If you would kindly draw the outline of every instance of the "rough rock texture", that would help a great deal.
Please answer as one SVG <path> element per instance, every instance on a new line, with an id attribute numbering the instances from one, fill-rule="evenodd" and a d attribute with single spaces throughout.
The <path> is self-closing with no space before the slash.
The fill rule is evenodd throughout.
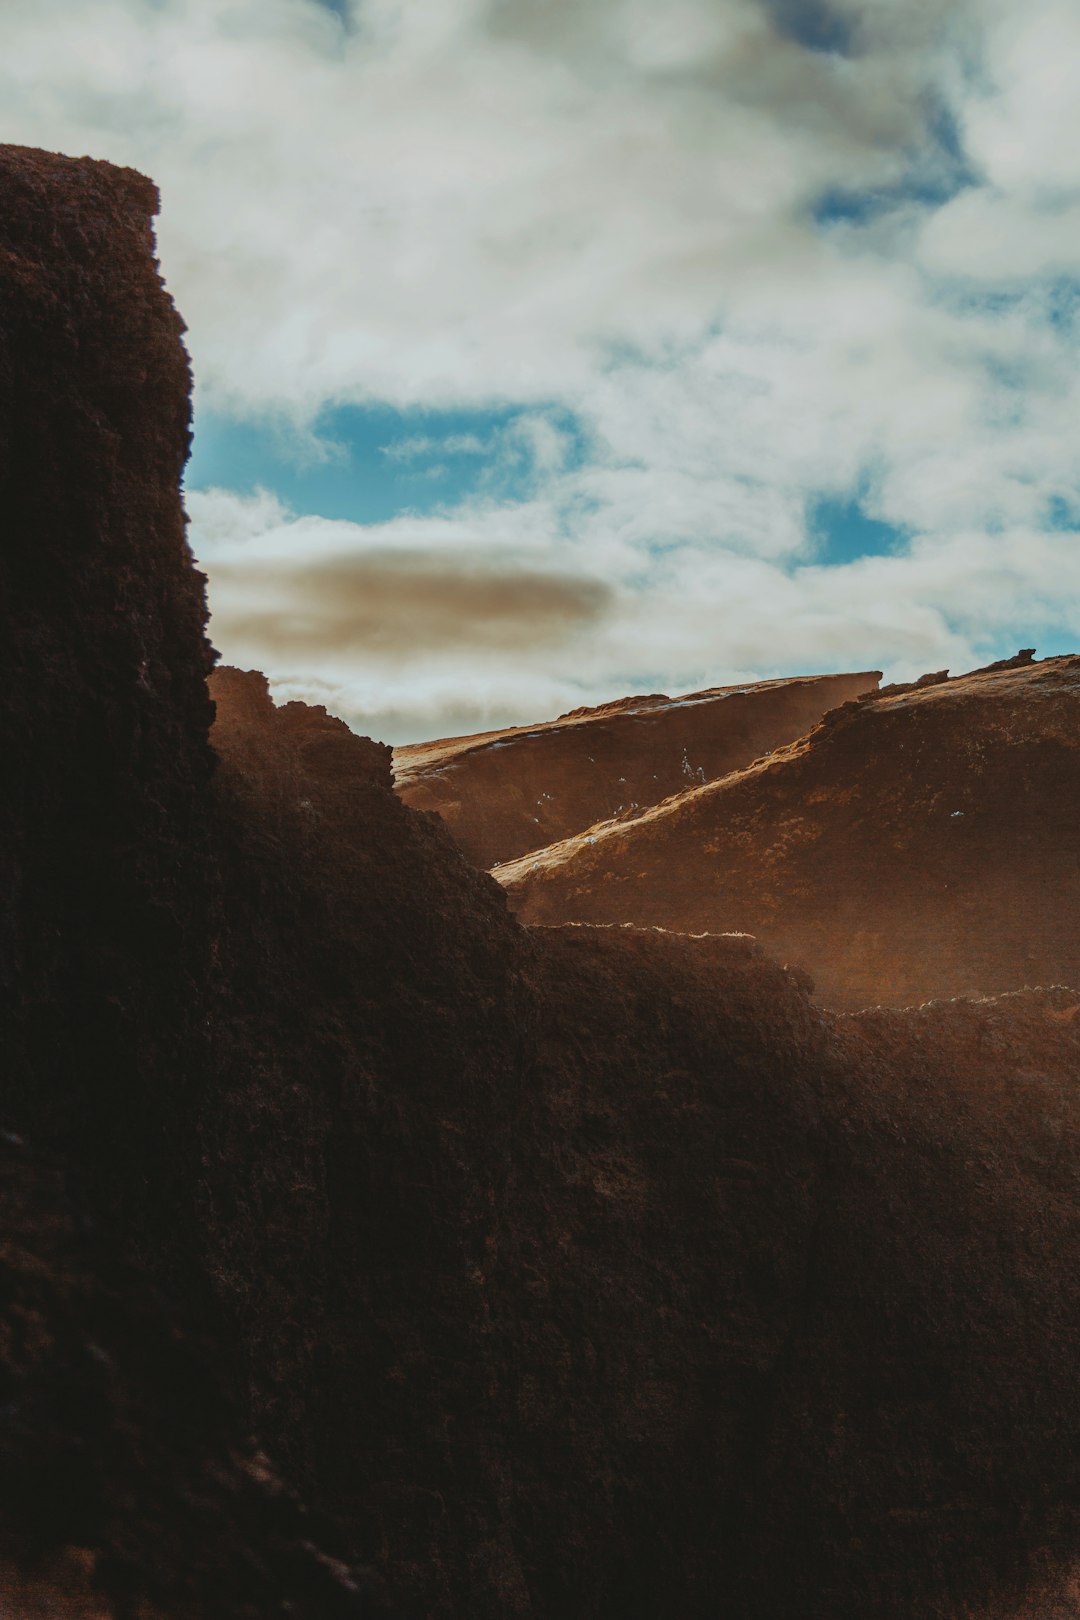
<path id="1" fill-rule="evenodd" d="M 521 1580 L 507 1525 L 508 1457 L 492 1383 L 501 1376 L 493 1344 L 488 1270 L 507 1221 L 511 1159 L 530 1068 L 535 996 L 526 978 L 531 951 L 496 884 L 470 869 L 436 818 L 411 814 L 392 793 L 389 749 L 354 737 L 342 722 L 300 703 L 274 709 L 263 678 L 223 670 L 213 680 L 219 715 L 213 739 L 223 758 L 217 785 L 225 886 L 225 924 L 217 945 L 221 1002 L 213 1020 L 221 1081 L 202 1123 L 208 1256 L 243 1352 L 254 1423 L 292 1478 L 349 1520 L 393 1577 L 401 1604 L 418 1614 L 508 1614 Z"/>
<path id="2" fill-rule="evenodd" d="M 8 1611 L 209 1620 L 371 1611 L 349 1572 L 313 1548 L 304 1515 L 243 1437 L 253 1425 L 280 1472 L 341 1521 L 341 1552 L 383 1572 L 393 1615 L 436 1620 L 716 1620 L 1011 1620 L 1067 1612 L 1080 1546 L 1079 994 L 1063 989 L 835 1018 L 746 937 L 695 939 L 645 929 L 521 929 L 494 880 L 470 867 L 438 819 L 409 809 L 392 790 L 389 753 L 315 708 L 272 705 L 259 675 L 216 674 L 215 773 L 208 772 L 200 590 L 183 551 L 174 473 L 187 428 L 162 395 L 178 458 L 154 461 L 153 403 L 128 420 L 142 352 L 106 344 L 111 390 L 97 394 L 89 338 L 35 381 L 28 375 L 76 319 L 91 331 L 119 284 L 145 289 L 146 327 L 182 370 L 174 320 L 151 272 L 144 184 L 98 167 L 0 151 L 0 214 L 23 280 L 61 288 L 31 343 L 0 263 L 0 330 L 13 394 L 34 402 L 17 461 L 0 438 L 8 499 L 26 520 L 4 533 L 0 636 L 13 696 L 5 739 L 20 767 L 0 783 L 5 829 L 4 1114 L 33 1141 L 0 1153 L 0 1592 Z M 86 498 L 62 474 L 112 445 L 125 474 Z M 64 452 L 34 495 L 35 444 Z M 34 545 L 51 546 L 52 570 L 34 568 Z"/>
<path id="3" fill-rule="evenodd" d="M 0 1139 L 0 1301 L 0 1613 L 15 1620 L 39 1614 L 46 1620 L 213 1615 L 224 1620 L 289 1613 L 307 1620 L 359 1620 L 370 1611 L 345 1566 L 315 1551 L 313 1521 L 250 1443 L 213 1367 L 214 1349 L 119 1256 L 115 1237 L 73 1197 L 65 1170 L 8 1133 Z"/>
<path id="4" fill-rule="evenodd" d="M 33 1144 L 0 1143 L 0 1559 L 26 1576 L 0 1596 L 3 1612 L 74 1613 L 100 1603 L 123 1618 L 156 1599 L 171 1613 L 235 1617 L 275 1613 L 285 1600 L 309 1617 L 360 1612 L 358 1593 L 331 1576 L 298 1525 L 242 1445 L 247 1417 L 219 1397 L 196 1324 L 161 1305 L 132 1255 L 181 1286 L 197 1314 L 213 1296 L 194 1213 L 199 1098 L 213 1071 L 205 1029 L 214 873 L 208 819 L 211 766 L 203 590 L 185 543 L 178 483 L 188 444 L 189 377 L 180 321 L 160 284 L 153 257 L 154 186 L 129 170 L 0 147 L 0 692 L 0 1048 L 3 1058 L 0 1116 Z"/>
<path id="5" fill-rule="evenodd" d="M 8 1062 L 8 1095 L 25 1119 L 57 1139 L 97 1142 L 86 1168 L 122 1201 L 135 1191 L 108 1166 L 110 1145 L 118 1134 L 141 1133 L 146 1154 L 142 1176 L 169 1178 L 175 1145 L 165 1133 L 164 1109 L 184 1110 L 192 1082 L 194 984 L 205 976 L 207 883 L 204 805 L 211 767 L 203 582 L 190 563 L 177 488 L 188 446 L 189 374 L 180 321 L 155 272 L 151 223 L 158 194 L 141 175 L 99 164 L 4 147 L 0 183 L 0 501 L 4 525 L 0 751 L 9 788 L 0 798 L 0 1042 Z"/>
<path id="6" fill-rule="evenodd" d="M 691 932 L 736 929 L 752 933 L 779 958 L 810 970 L 825 1005 L 852 1009 L 876 1003 L 900 1006 L 939 996 L 986 994 L 1037 984 L 1080 983 L 1080 658 L 1056 658 L 1033 663 L 1029 652 L 990 669 L 948 681 L 941 675 L 842 706 L 804 739 L 743 771 L 664 803 L 627 825 L 609 824 L 498 870 L 519 915 L 528 922 L 629 922 Z"/>
<path id="7" fill-rule="evenodd" d="M 309 1495 L 344 1514 L 410 1614 L 502 1616 L 867 1616 L 955 1618 L 963 1602 L 1005 1616 L 1032 1578 L 1053 1585 L 1056 1551 L 1073 1545 L 1080 1271 L 1069 1236 L 1080 1212 L 1073 1168 L 1080 1130 L 1078 993 L 1060 990 L 835 1021 L 746 937 L 689 938 L 638 929 L 515 930 L 491 881 L 468 868 L 435 818 L 413 814 L 390 793 L 386 755 L 316 709 L 271 706 L 260 676 L 217 675 L 222 799 L 243 864 L 230 984 L 248 967 L 233 1088 L 205 1129 L 219 1156 L 208 1172 L 211 1252 L 250 1351 L 258 1431 Z"/>
<path id="8" fill-rule="evenodd" d="M 761 682 L 746 686 L 713 689 L 673 699 L 656 694 L 578 710 L 541 725 L 397 748 L 394 753 L 395 782 L 404 801 L 416 808 L 438 811 L 473 865 L 488 868 L 559 840 L 611 817 L 628 819 L 670 795 L 728 773 L 803 735 L 831 708 L 874 689 L 881 677 L 878 671 Z"/>

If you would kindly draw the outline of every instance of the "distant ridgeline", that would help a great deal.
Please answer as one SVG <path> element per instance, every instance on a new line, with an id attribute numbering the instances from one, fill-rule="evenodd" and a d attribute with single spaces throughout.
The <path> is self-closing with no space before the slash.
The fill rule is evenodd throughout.
<path id="1" fill-rule="evenodd" d="M 739 769 L 667 799 L 633 819 L 580 829 L 497 870 L 519 916 L 527 922 L 636 923 L 687 932 L 751 932 L 774 956 L 810 971 L 824 1005 L 851 1010 L 875 1004 L 903 1006 L 942 996 L 987 995 L 1038 984 L 1080 984 L 1080 744 L 1080 657 L 1035 661 L 1027 648 L 1015 658 L 949 681 L 945 671 L 840 704 L 802 737 Z"/>
<path id="2" fill-rule="evenodd" d="M 802 736 L 831 708 L 876 689 L 880 672 L 769 681 L 696 693 L 674 699 L 656 695 L 580 710 L 541 725 L 399 748 L 394 753 L 395 783 L 403 799 L 413 807 L 438 811 L 469 859 L 479 867 L 494 867 L 612 819 L 628 821 L 673 795 L 751 764 L 755 759 Z"/>
<path id="3" fill-rule="evenodd" d="M 1080 1213 L 1080 992 L 1044 985 L 1069 966 L 1076 859 L 1060 798 L 1072 784 L 1074 665 L 1057 661 L 874 698 L 873 674 L 794 683 L 562 721 L 515 744 L 523 799 L 579 795 L 573 815 L 626 815 L 584 845 L 511 879 L 516 904 L 578 910 L 658 904 L 661 837 L 691 925 L 746 928 L 752 916 L 712 910 L 719 894 L 743 895 L 797 966 L 787 970 L 746 936 L 598 926 L 522 927 L 497 881 L 468 863 L 445 826 L 394 793 L 390 753 L 315 707 L 273 704 L 261 675 L 210 670 L 202 586 L 185 546 L 178 484 L 188 442 L 188 372 L 176 316 L 153 264 L 151 183 L 105 164 L 0 149 L 0 435 L 3 711 L 0 852 L 3 1091 L 0 1334 L 0 1606 L 22 1615 L 199 1617 L 394 1615 L 459 1620 L 958 1620 L 1066 1614 L 1080 1545 L 1080 1262 L 1074 1237 Z M 997 946 L 973 948 L 975 987 L 1011 990 L 995 999 L 836 1015 L 811 1000 L 804 967 L 849 986 L 887 972 L 931 977 L 1015 905 Z M 415 792 L 447 807 L 450 775 L 488 768 L 474 744 L 411 754 Z M 493 807 L 468 836 L 519 838 L 510 776 L 478 776 Z M 562 748 L 603 736 L 588 776 Z M 684 715 L 719 722 L 707 759 Z M 859 947 L 812 932 L 829 909 Z M 537 815 L 548 842 L 584 831 Z M 1030 969 L 983 983 L 1027 949 Z M 867 909 L 876 865 L 888 910 Z M 933 907 L 954 881 L 962 884 L 955 912 Z"/>

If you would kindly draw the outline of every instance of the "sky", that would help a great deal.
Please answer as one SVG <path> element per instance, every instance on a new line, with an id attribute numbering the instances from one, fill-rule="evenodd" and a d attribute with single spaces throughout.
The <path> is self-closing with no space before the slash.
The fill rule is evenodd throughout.
<path id="1" fill-rule="evenodd" d="M 396 743 L 532 721 L 632 692 L 678 692 L 775 674 L 878 668 L 895 680 L 948 666 L 956 672 L 1033 645 L 1041 655 L 1080 649 L 1080 9 L 1070 0 L 457 0 L 10 0 L 0 8 L 0 139 L 134 165 L 159 183 L 161 270 L 186 321 L 196 380 L 194 449 L 185 480 L 191 547 L 208 575 L 212 638 L 226 661 L 267 671 L 276 695 L 322 703 L 360 730 Z"/>

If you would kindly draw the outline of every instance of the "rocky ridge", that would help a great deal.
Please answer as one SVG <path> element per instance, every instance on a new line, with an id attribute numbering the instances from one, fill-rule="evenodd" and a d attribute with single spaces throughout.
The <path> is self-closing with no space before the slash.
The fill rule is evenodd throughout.
<path id="1" fill-rule="evenodd" d="M 937 996 L 992 994 L 1029 985 L 1080 982 L 1080 850 L 1074 806 L 1080 801 L 1080 658 L 1033 660 L 1029 651 L 984 670 L 948 680 L 946 672 L 841 705 L 803 738 L 745 769 L 668 800 L 625 826 L 611 821 L 502 868 L 496 874 L 525 922 L 630 922 L 692 933 L 736 929 L 754 934 L 777 957 L 810 971 L 825 1004 L 839 1008 L 912 1004 Z"/>
<path id="2" fill-rule="evenodd" d="M 495 881 L 470 866 L 436 817 L 409 809 L 393 791 L 390 754 L 317 708 L 272 704 L 261 675 L 217 671 L 211 732 L 201 585 L 184 547 L 177 477 L 186 444 L 186 373 L 177 320 L 153 270 L 148 183 L 106 166 L 0 149 L 0 470 L 6 511 L 18 514 L 0 549 L 5 756 L 19 766 L 0 786 L 6 1123 L 0 1311 L 0 1575 L 25 1609 L 216 1620 L 373 1613 L 452 1620 L 806 1616 L 806 1620 L 1013 1620 L 1066 1603 L 1080 1547 L 1074 1464 L 1080 1442 L 1078 992 L 1061 988 L 847 1018 L 828 1015 L 752 940 L 620 928 L 522 929 Z"/>
<path id="3" fill-rule="evenodd" d="M 832 707 L 876 688 L 879 671 L 766 681 L 693 693 L 677 698 L 654 694 L 583 709 L 534 726 L 395 748 L 394 780 L 403 799 L 414 808 L 438 812 L 473 865 L 487 869 L 579 832 L 608 817 L 630 820 L 668 796 L 751 763 L 755 758 L 803 735 Z"/>

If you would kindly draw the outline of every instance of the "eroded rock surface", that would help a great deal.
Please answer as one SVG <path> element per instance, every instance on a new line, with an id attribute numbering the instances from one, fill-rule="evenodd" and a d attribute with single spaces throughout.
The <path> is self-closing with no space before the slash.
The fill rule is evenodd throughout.
<path id="1" fill-rule="evenodd" d="M 417 809 L 437 810 L 472 863 L 486 869 L 581 831 L 612 816 L 630 819 L 668 796 L 750 764 L 754 759 L 805 734 L 829 709 L 877 687 L 879 671 L 770 681 L 700 692 L 673 699 L 656 693 L 576 711 L 540 725 L 398 748 L 394 754 L 395 781 L 403 800 Z"/>
<path id="2" fill-rule="evenodd" d="M 626 826 L 609 823 L 497 871 L 519 915 L 528 922 L 630 922 L 690 932 L 737 929 L 754 934 L 778 958 L 810 970 L 825 1004 L 839 1008 L 917 1003 L 932 997 L 992 993 L 1037 984 L 1080 983 L 1080 821 L 1080 658 L 1032 660 L 1029 652 L 985 671 L 894 688 L 834 710 L 810 735 L 748 769 L 668 801 Z"/>
<path id="3" fill-rule="evenodd" d="M 228 1343 L 209 1337 L 216 1306 L 196 1212 L 199 1108 L 215 1073 L 207 1026 L 217 884 L 210 816 L 211 749 L 203 586 L 186 546 L 178 482 L 188 447 L 189 373 L 178 320 L 152 258 L 156 188 L 127 169 L 0 147 L 0 757 L 0 1048 L 2 1059 L 0 1166 L 0 1610 L 6 1613 L 220 1616 L 222 1620 L 278 1613 L 286 1602 L 305 1620 L 365 1612 L 358 1589 L 315 1551 L 313 1527 L 250 1448 L 245 1408 L 228 1394 Z M 155 1277 L 185 1299 L 183 1311 L 158 1297 Z"/>
<path id="4" fill-rule="evenodd" d="M 5 1116 L 30 1142 L 0 1148 L 0 1576 L 8 1609 L 200 1620 L 372 1613 L 356 1563 L 381 1571 L 391 1613 L 421 1620 L 777 1619 L 1011 1620 L 1066 1604 L 1080 1544 L 1080 1261 L 1077 1257 L 1080 995 L 1066 988 L 837 1018 L 746 937 L 691 938 L 639 928 L 522 929 L 494 880 L 469 865 L 438 818 L 409 809 L 393 791 L 389 753 L 316 708 L 272 705 L 261 675 L 218 671 L 210 753 L 200 584 L 184 551 L 176 479 L 187 433 L 178 325 L 152 270 L 146 183 L 104 166 L 0 152 L 3 492 L 20 521 L 4 533 L 5 756 L 19 766 L 3 780 Z M 279 1477 L 339 1522 L 312 1524 Z M 131 325 L 112 300 L 130 287 Z M 49 292 L 26 312 L 20 288 Z"/>
<path id="5" fill-rule="evenodd" d="M 259 1431 L 307 1490 L 370 1535 L 409 1614 L 678 1615 L 954 1617 L 962 1601 L 1004 1617 L 1033 1580 L 1050 1590 L 1076 1534 L 1069 1451 L 1080 1431 L 1070 1339 L 1080 1311 L 1080 1265 L 1063 1239 L 1080 1209 L 1072 1168 L 1080 1130 L 1078 993 L 1058 990 L 835 1020 L 746 936 L 697 939 L 634 928 L 515 929 L 491 880 L 469 869 L 436 819 L 410 813 L 390 791 L 384 755 L 317 710 L 269 704 L 261 677 L 219 674 L 221 791 L 247 870 L 229 981 L 241 991 L 242 1067 L 209 1134 L 220 1158 L 209 1174 L 213 1248 L 253 1355 Z M 258 966 L 240 979 L 255 936 Z"/>

